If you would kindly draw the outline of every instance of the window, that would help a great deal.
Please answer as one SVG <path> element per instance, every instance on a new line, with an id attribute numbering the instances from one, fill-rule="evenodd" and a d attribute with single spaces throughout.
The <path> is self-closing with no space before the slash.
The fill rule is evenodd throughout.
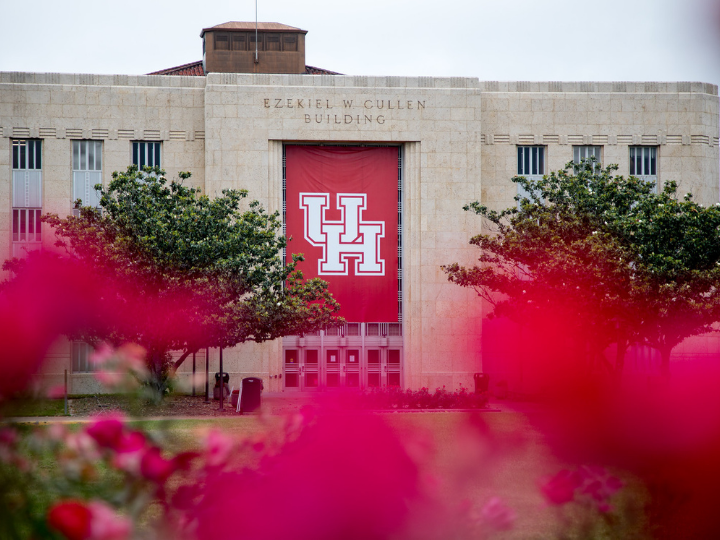
<path id="1" fill-rule="evenodd" d="M 236 50 L 241 51 L 247 50 L 248 35 L 244 33 L 237 33 L 232 35 L 232 50 Z"/>
<path id="2" fill-rule="evenodd" d="M 224 34 L 215 34 L 215 50 L 229 50 L 229 42 L 228 35 Z"/>
<path id="3" fill-rule="evenodd" d="M 99 192 L 95 190 L 95 185 L 102 183 L 102 141 L 80 140 L 75 140 L 73 143 L 73 202 L 81 198 L 83 206 L 99 207 Z"/>
<path id="4" fill-rule="evenodd" d="M 573 159 L 574 163 L 579 164 L 584 160 L 588 160 L 593 157 L 595 158 L 598 164 L 602 162 L 601 155 L 602 146 L 573 146 Z M 597 164 L 594 166 L 597 167 Z"/>
<path id="5" fill-rule="evenodd" d="M 91 372 L 96 371 L 96 367 L 90 360 L 90 356 L 94 350 L 88 343 L 82 342 L 72 342 L 72 350 L 71 354 L 72 364 L 72 372 L 75 373 Z"/>
<path id="6" fill-rule="evenodd" d="M 146 166 L 155 167 L 153 166 L 161 167 L 161 142 L 133 142 L 133 164 L 138 166 L 141 171 Z"/>
<path id="7" fill-rule="evenodd" d="M 41 209 L 13 208 L 13 242 L 41 242 L 41 224 L 40 220 L 41 214 Z"/>
<path id="8" fill-rule="evenodd" d="M 281 39 L 280 35 L 274 34 L 270 34 L 266 36 L 266 51 L 281 51 Z"/>
<path id="9" fill-rule="evenodd" d="M 297 350 L 286 350 L 285 353 L 285 363 L 288 364 L 295 364 L 295 366 L 298 362 Z"/>
<path id="10" fill-rule="evenodd" d="M 652 183 L 657 191 L 657 147 L 651 146 L 639 146 L 635 147 L 630 147 L 630 175 L 638 177 Z"/>
<path id="11" fill-rule="evenodd" d="M 542 176 L 544 173 L 544 147 L 536 146 L 518 146 L 518 175 L 527 177 L 534 176 Z"/>
<path id="12" fill-rule="evenodd" d="M 544 152 L 545 148 L 541 146 L 518 146 L 518 176 L 523 176 L 529 179 L 537 179 L 544 174 Z M 521 184 L 517 183 L 517 195 L 522 198 L 529 198 L 530 194 L 524 188 Z M 520 205 L 520 201 L 518 201 L 518 209 Z"/>
<path id="13" fill-rule="evenodd" d="M 284 35 L 283 38 L 283 51 L 298 51 L 298 43 L 297 36 L 293 35 Z"/>
<path id="14" fill-rule="evenodd" d="M 12 252 L 13 257 L 22 257 L 27 250 L 39 249 L 41 245 L 41 224 L 40 220 L 42 204 L 42 144 L 40 140 L 12 140 L 12 237 L 13 241 Z"/>

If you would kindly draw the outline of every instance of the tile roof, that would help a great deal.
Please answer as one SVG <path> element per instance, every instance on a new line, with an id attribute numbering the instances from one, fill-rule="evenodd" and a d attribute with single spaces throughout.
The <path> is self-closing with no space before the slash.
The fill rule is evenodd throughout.
<path id="1" fill-rule="evenodd" d="M 202 64 L 202 61 L 196 61 L 178 66 L 157 71 L 156 72 L 148 73 L 148 75 L 163 75 L 186 76 L 203 76 L 205 75 Z M 340 73 L 312 66 L 306 65 L 305 74 L 314 75 L 342 75 Z"/>
<path id="2" fill-rule="evenodd" d="M 170 68 L 165 69 L 150 73 L 147 75 L 167 75 L 190 76 L 205 76 L 202 61 L 193 62 Z"/>
<path id="3" fill-rule="evenodd" d="M 341 73 L 335 72 L 321 68 L 316 67 L 307 65 L 305 66 L 305 74 L 318 75 L 342 75 Z"/>

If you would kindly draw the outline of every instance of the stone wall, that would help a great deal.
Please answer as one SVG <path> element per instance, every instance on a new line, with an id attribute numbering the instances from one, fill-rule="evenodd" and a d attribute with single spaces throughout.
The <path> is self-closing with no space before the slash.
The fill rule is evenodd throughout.
<path id="1" fill-rule="evenodd" d="M 172 179 L 182 169 L 194 173 L 190 183 L 213 195 L 226 188 L 245 188 L 271 212 L 282 209 L 282 152 L 284 143 L 394 144 L 403 147 L 403 286 L 404 384 L 409 387 L 472 386 L 472 372 L 484 370 L 482 303 L 470 292 L 448 283 L 439 266 L 452 262 L 471 263 L 477 254 L 467 241 L 482 228 L 478 218 L 462 211 L 462 206 L 473 199 L 497 209 L 513 205 L 516 187 L 509 179 L 517 173 L 517 145 L 545 145 L 548 170 L 556 170 L 572 159 L 572 145 L 601 145 L 605 162 L 619 164 L 619 174 L 628 174 L 630 145 L 657 145 L 659 181 L 677 180 L 682 191 L 692 191 L 702 204 L 718 203 L 718 87 L 701 83 L 635 83 L 485 82 L 463 78 L 219 74 L 197 77 L 0 73 L 0 194 L 6 202 L 0 209 L 0 258 L 10 256 L 11 142 L 15 137 L 43 139 L 43 211 L 67 214 L 71 210 L 72 139 L 103 140 L 103 183 L 108 184 L 112 171 L 124 169 L 131 161 L 131 141 L 162 141 L 163 165 Z M 245 345 L 224 352 L 225 367 L 234 377 L 262 376 L 268 390 L 282 390 L 281 342 Z M 69 364 L 69 346 L 60 342 L 47 369 L 56 379 Z M 79 391 L 94 388 L 87 375 L 77 373 L 72 380 Z M 505 353 L 494 344 L 486 359 L 490 365 Z M 217 371 L 217 351 L 210 351 L 211 372 Z M 188 360 L 180 371 L 186 379 L 192 366 Z M 53 242 L 45 233 L 44 246 L 50 250 Z"/>

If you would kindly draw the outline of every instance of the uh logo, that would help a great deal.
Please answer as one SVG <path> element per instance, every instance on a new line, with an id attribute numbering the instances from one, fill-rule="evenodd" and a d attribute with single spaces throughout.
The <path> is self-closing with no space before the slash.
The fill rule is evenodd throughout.
<path id="1" fill-rule="evenodd" d="M 341 211 L 341 218 L 338 222 L 325 219 L 325 213 L 329 206 L 330 193 L 300 193 L 299 204 L 304 213 L 304 237 L 313 246 L 323 248 L 323 256 L 318 262 L 318 275 L 348 275 L 348 259 L 355 259 L 354 275 L 385 276 L 385 261 L 380 258 L 380 239 L 385 237 L 385 221 L 363 221 L 362 214 L 367 207 L 367 194 L 347 193 L 338 193 L 336 197 L 336 207 Z"/>

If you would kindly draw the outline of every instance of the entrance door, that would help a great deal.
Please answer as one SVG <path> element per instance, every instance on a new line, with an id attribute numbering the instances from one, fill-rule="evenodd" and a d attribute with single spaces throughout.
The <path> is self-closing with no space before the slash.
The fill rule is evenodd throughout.
<path id="1" fill-rule="evenodd" d="M 298 391 L 300 390 L 300 372 L 299 351 L 296 349 L 285 349 L 284 368 L 284 385 L 286 389 Z"/>
<path id="2" fill-rule="evenodd" d="M 398 349 L 388 349 L 387 374 L 387 386 L 392 387 L 399 387 L 401 383 L 400 372 L 401 360 L 400 356 L 402 352 Z"/>
<path id="3" fill-rule="evenodd" d="M 307 349 L 304 351 L 305 355 L 305 360 L 303 368 L 304 382 L 302 389 L 313 390 L 319 388 L 319 365 L 318 361 L 319 351 L 316 349 Z"/>
<path id="4" fill-rule="evenodd" d="M 325 385 L 329 388 L 337 388 L 341 386 L 341 379 L 340 381 L 341 370 L 340 351 L 337 349 L 327 349 L 325 352 L 326 359 L 325 372 Z"/>
<path id="5" fill-rule="evenodd" d="M 381 386 L 381 349 L 367 349 L 367 388 L 377 388 Z"/>
<path id="6" fill-rule="evenodd" d="M 350 388 L 360 388 L 360 351 L 356 349 L 350 349 L 346 351 L 346 355 L 344 368 L 345 372 L 345 377 L 344 386 Z"/>

